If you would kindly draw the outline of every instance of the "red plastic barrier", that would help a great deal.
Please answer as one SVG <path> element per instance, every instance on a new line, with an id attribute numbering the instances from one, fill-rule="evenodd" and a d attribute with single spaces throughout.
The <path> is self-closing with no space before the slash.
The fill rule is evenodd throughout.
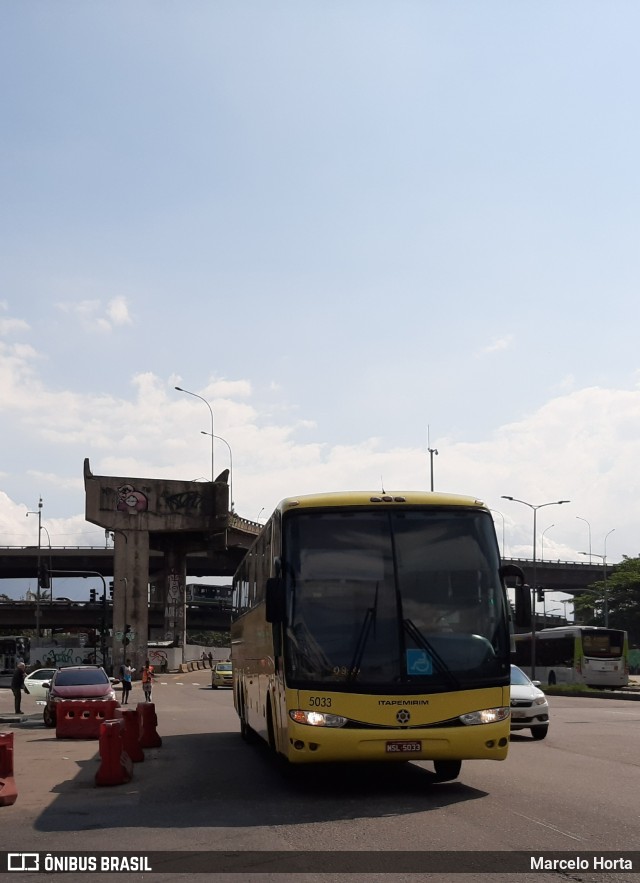
<path id="1" fill-rule="evenodd" d="M 15 804 L 17 797 L 17 788 L 13 773 L 13 747 L 14 733 L 0 733 L 0 806 L 5 806 Z"/>
<path id="2" fill-rule="evenodd" d="M 124 749 L 130 758 L 134 763 L 144 761 L 144 753 L 140 744 L 140 718 L 136 709 L 127 709 L 120 707 L 115 710 L 114 718 L 123 720 L 124 727 L 123 732 L 123 743 Z"/>
<path id="3" fill-rule="evenodd" d="M 56 703 L 56 738 L 70 738 L 93 739 L 99 738 L 101 724 L 106 720 L 113 719 L 118 704 L 117 700 L 98 701 L 94 700 L 62 700 Z"/>
<path id="4" fill-rule="evenodd" d="M 157 732 L 157 717 L 155 711 L 155 704 L 145 702 L 137 704 L 137 711 L 140 718 L 140 744 L 142 748 L 149 748 L 160 747 L 163 741 Z"/>
<path id="5" fill-rule="evenodd" d="M 100 786 L 105 786 L 122 784 L 130 781 L 133 773 L 133 765 L 131 759 L 124 749 L 123 741 L 124 729 L 124 719 L 104 721 L 100 726 L 99 745 L 101 764 L 95 776 L 95 785 Z"/>

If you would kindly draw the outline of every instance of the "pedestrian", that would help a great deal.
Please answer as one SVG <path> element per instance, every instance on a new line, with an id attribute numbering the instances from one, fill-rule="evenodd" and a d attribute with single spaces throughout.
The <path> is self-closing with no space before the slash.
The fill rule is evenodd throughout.
<path id="1" fill-rule="evenodd" d="M 128 701 L 132 686 L 132 675 L 135 669 L 131 667 L 131 660 L 127 659 L 125 664 L 122 665 L 120 671 L 122 683 L 122 704 L 128 704 Z"/>
<path id="2" fill-rule="evenodd" d="M 151 702 L 151 695 L 153 680 L 153 668 L 147 659 L 142 670 L 142 674 L 141 679 L 146 703 L 147 702 Z"/>
<path id="3" fill-rule="evenodd" d="M 213 669 L 213 657 L 212 652 L 209 652 L 208 657 L 210 668 Z"/>
<path id="4" fill-rule="evenodd" d="M 206 668 L 207 659 L 207 655 L 205 651 L 203 651 L 202 654 L 201 659 L 203 663 L 203 667 Z"/>
<path id="5" fill-rule="evenodd" d="M 17 665 L 11 681 L 11 688 L 14 696 L 15 704 L 15 714 L 22 714 L 21 707 L 21 695 L 22 691 L 29 695 L 29 691 L 25 685 L 26 671 L 26 666 L 24 662 L 19 662 Z"/>

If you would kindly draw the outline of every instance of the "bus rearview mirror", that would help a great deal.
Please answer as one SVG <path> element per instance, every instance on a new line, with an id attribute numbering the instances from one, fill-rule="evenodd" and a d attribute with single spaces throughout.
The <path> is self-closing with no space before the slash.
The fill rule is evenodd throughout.
<path id="1" fill-rule="evenodd" d="M 522 627 L 529 627 L 531 623 L 532 610 L 531 603 L 531 594 L 529 586 L 525 584 L 525 578 L 524 571 L 517 565 L 511 563 L 500 566 L 500 575 L 504 583 L 510 578 L 515 579 L 515 608 L 514 621 L 517 626 Z"/>
<path id="2" fill-rule="evenodd" d="M 279 577 L 267 578 L 266 585 L 266 609 L 265 614 L 267 622 L 274 623 L 279 623 L 284 621 L 285 606 L 284 583 L 283 579 Z"/>

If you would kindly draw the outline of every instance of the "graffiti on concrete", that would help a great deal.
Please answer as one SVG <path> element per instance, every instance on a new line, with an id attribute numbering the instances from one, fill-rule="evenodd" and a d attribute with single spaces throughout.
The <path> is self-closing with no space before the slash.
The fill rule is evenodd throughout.
<path id="1" fill-rule="evenodd" d="M 184 637 L 185 595 L 185 586 L 181 584 L 180 575 L 172 570 L 168 575 L 167 584 L 167 593 L 164 617 L 164 624 L 165 630 L 164 639 L 176 642 L 177 646 L 182 646 Z"/>
<path id="2" fill-rule="evenodd" d="M 201 510 L 203 501 L 201 493 L 197 491 L 187 491 L 175 494 L 164 494 L 162 497 L 170 511 L 175 512 L 180 511 Z"/>
<path id="3" fill-rule="evenodd" d="M 152 666 L 159 668 L 164 672 L 168 670 L 168 657 L 166 651 L 158 649 L 149 649 L 148 654 L 149 661 Z"/>
<path id="4" fill-rule="evenodd" d="M 145 494 L 135 489 L 133 485 L 127 484 L 117 488 L 117 501 L 116 510 L 123 511 L 133 514 L 148 510 L 148 499 Z"/>
<path id="5" fill-rule="evenodd" d="M 88 658 L 86 650 L 74 648 L 53 648 L 46 651 L 47 654 L 44 661 L 44 666 L 59 667 L 65 665 L 75 665 L 84 664 Z"/>

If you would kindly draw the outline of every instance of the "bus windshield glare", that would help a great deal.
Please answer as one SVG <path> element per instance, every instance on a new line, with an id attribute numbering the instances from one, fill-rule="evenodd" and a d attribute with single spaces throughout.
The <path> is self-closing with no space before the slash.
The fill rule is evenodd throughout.
<path id="1" fill-rule="evenodd" d="M 351 509 L 289 512 L 284 520 L 282 571 L 287 599 L 286 675 L 289 686 L 301 688 L 336 685 L 342 690 L 382 692 L 394 684 L 407 692 L 446 691 L 509 682 L 508 613 L 499 574 L 499 557 L 492 520 L 486 512 L 444 508 L 380 511 Z"/>

